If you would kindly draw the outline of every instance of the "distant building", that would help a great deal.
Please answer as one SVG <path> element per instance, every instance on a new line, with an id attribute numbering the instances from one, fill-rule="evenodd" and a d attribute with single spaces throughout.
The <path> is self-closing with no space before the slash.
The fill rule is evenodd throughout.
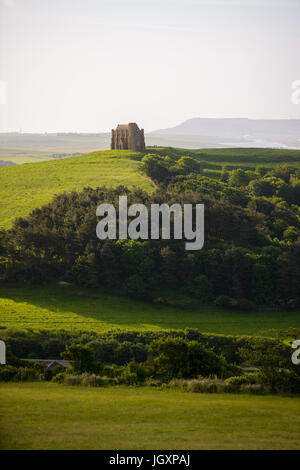
<path id="1" fill-rule="evenodd" d="M 141 151 L 145 149 L 144 130 L 142 129 L 140 130 L 136 123 L 128 123 L 130 124 L 123 125 L 119 124 L 115 130 L 112 130 L 111 139 L 111 149 L 125 149 Z"/>
<path id="2" fill-rule="evenodd" d="M 70 367 L 71 365 L 69 361 L 65 360 L 55 360 L 37 359 L 28 359 L 30 360 L 37 363 L 46 365 L 48 368 L 52 368 L 57 366 L 64 367 Z"/>

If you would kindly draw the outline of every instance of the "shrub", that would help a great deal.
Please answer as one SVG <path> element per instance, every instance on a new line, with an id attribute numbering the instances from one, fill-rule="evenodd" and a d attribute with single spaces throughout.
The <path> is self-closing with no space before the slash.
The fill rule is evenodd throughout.
<path id="1" fill-rule="evenodd" d="M 238 304 L 238 302 L 234 299 L 226 295 L 220 295 L 215 299 L 214 303 L 217 307 L 232 308 L 237 306 Z"/>
<path id="2" fill-rule="evenodd" d="M 147 289 L 147 286 L 142 277 L 138 274 L 134 274 L 126 279 L 124 282 L 123 287 L 124 290 L 127 295 L 133 298 L 140 299 L 148 299 L 149 297 L 149 293 Z"/>
<path id="3" fill-rule="evenodd" d="M 240 387 L 240 391 L 241 393 L 254 394 L 261 394 L 266 392 L 266 388 L 261 384 L 242 384 Z"/>
<path id="4" fill-rule="evenodd" d="M 276 390 L 278 391 L 290 393 L 300 393 L 300 376 L 295 373 L 294 371 L 285 369 L 282 369 L 277 376 L 276 386 Z"/>
<path id="5" fill-rule="evenodd" d="M 194 294 L 196 298 L 203 302 L 208 302 L 211 300 L 212 296 L 212 285 L 209 279 L 204 275 L 200 275 L 195 278 L 195 281 Z"/>
<path id="6" fill-rule="evenodd" d="M 59 373 L 54 376 L 53 375 L 52 381 L 56 383 L 63 383 L 65 378 L 65 372 L 61 372 Z"/>
<path id="7" fill-rule="evenodd" d="M 207 380 L 200 381 L 196 380 L 191 380 L 187 385 L 187 390 L 194 393 L 217 393 L 218 389 L 217 384 L 211 382 Z"/>
<path id="8" fill-rule="evenodd" d="M 187 383 L 187 390 L 194 393 L 224 393 L 225 389 L 229 386 L 223 381 L 215 378 L 216 379 L 206 378 L 208 379 L 196 380 L 198 379 L 190 380 Z"/>
<path id="9" fill-rule="evenodd" d="M 17 373 L 15 379 L 17 381 L 39 381 L 43 379 L 43 375 L 37 370 L 33 368 L 25 367 L 22 367 L 18 368 Z"/>
<path id="10" fill-rule="evenodd" d="M 145 385 L 153 387 L 158 387 L 162 385 L 161 381 L 156 379 L 150 378 L 149 378 L 145 381 Z"/>
<path id="11" fill-rule="evenodd" d="M 93 387 L 103 386 L 105 383 L 105 381 L 99 376 L 95 374 L 91 374 L 85 373 L 81 375 L 81 384 L 86 386 Z"/>
<path id="12" fill-rule="evenodd" d="M 88 372 L 98 372 L 103 368 L 102 364 L 95 362 L 94 357 L 94 351 L 90 348 L 81 344 L 75 344 L 67 345 L 66 350 L 61 354 L 62 358 L 71 361 L 74 370 L 79 373 Z"/>
<path id="13" fill-rule="evenodd" d="M 257 384 L 259 380 L 259 374 L 257 373 L 247 373 L 240 376 L 234 376 L 226 379 L 225 382 L 230 385 L 231 385 L 233 389 L 239 390 L 240 386 L 246 384 Z"/>
<path id="14" fill-rule="evenodd" d="M 134 372 L 129 372 L 131 371 L 124 369 L 121 373 L 117 378 L 117 382 L 121 384 L 132 385 L 136 385 L 141 382 L 140 381 L 137 374 Z"/>
<path id="15" fill-rule="evenodd" d="M 254 302 L 251 301 L 247 299 L 243 298 L 238 300 L 238 308 L 242 310 L 249 311 L 255 310 L 256 306 L 255 306 Z"/>
<path id="16" fill-rule="evenodd" d="M 186 378 L 198 376 L 200 374 L 204 376 L 217 375 L 220 377 L 227 373 L 228 365 L 224 358 L 218 356 L 212 351 L 195 341 L 188 341 L 182 338 L 164 338 L 151 342 L 150 352 L 154 355 L 149 357 L 145 363 L 145 375 L 169 381 L 173 378 Z"/>
<path id="17" fill-rule="evenodd" d="M 187 385 L 189 381 L 185 379 L 182 379 L 174 378 L 168 384 L 167 383 L 168 387 L 173 388 L 187 389 Z"/>
<path id="18" fill-rule="evenodd" d="M 81 383 L 81 375 L 65 375 L 64 378 L 63 383 L 64 385 L 68 385 L 73 386 L 82 384 Z"/>
<path id="19" fill-rule="evenodd" d="M 18 369 L 15 367 L 11 365 L 0 366 L 0 381 L 2 382 L 6 382 L 13 381 L 15 378 L 17 374 Z"/>

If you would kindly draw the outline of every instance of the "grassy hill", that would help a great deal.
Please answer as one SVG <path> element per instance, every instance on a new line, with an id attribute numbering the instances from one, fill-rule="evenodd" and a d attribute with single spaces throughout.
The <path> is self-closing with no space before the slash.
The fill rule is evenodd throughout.
<path id="1" fill-rule="evenodd" d="M 65 191 L 80 190 L 85 187 L 95 187 L 105 185 L 115 187 L 119 185 L 124 185 L 130 187 L 136 185 L 150 192 L 153 187 L 149 181 L 138 174 L 138 161 L 133 159 L 139 156 L 137 152 L 127 151 L 99 151 L 87 155 L 59 160 L 41 162 L 37 164 L 33 163 L 0 168 L 0 227 L 5 228 L 10 227 L 15 217 L 26 216 L 35 208 L 40 207 L 49 202 L 54 195 Z"/>
<path id="2" fill-rule="evenodd" d="M 74 328 L 101 331 L 106 331 L 113 328 L 151 329 L 197 327 L 203 332 L 234 334 L 254 334 L 263 329 L 276 328 L 300 327 L 299 312 L 282 313 L 266 311 L 244 312 L 221 310 L 211 307 L 198 307 L 183 311 L 179 308 L 156 305 L 127 299 L 117 295 L 94 292 L 80 292 L 60 286 L 50 286 L 34 288 L 0 288 L 0 325 L 36 328 Z M 137 186 L 151 192 L 154 188 L 150 181 L 139 174 L 139 162 L 144 154 L 131 151 L 106 150 L 95 152 L 82 156 L 42 162 L 38 164 L 26 164 L 0 169 L 0 227 L 7 228 L 11 225 L 15 217 L 28 215 L 33 209 L 49 202 L 55 194 L 65 191 L 80 190 L 84 187 L 113 186 L 124 185 L 130 187 Z M 209 149 L 191 150 L 154 147 L 146 149 L 148 153 L 173 154 L 177 156 L 190 155 L 206 162 L 210 171 L 218 174 L 222 165 L 255 167 L 258 163 L 270 167 L 276 163 L 289 163 L 295 166 L 300 166 L 300 151 L 264 149 Z"/>
<path id="3" fill-rule="evenodd" d="M 10 227 L 15 217 L 26 216 L 36 207 L 40 207 L 50 201 L 54 195 L 65 191 L 80 190 L 84 187 L 95 187 L 104 185 L 115 187 L 122 184 L 131 188 L 135 185 L 147 191 L 153 191 L 153 185 L 139 174 L 138 164 L 144 154 L 132 151 L 105 150 L 90 153 L 86 155 L 58 160 L 40 161 L 38 165 L 32 163 L 0 168 L 0 228 L 6 228 Z M 233 168 L 242 166 L 250 168 L 254 168 L 259 164 L 272 168 L 275 164 L 286 163 L 300 167 L 300 150 L 262 149 L 237 148 L 229 149 L 201 149 L 197 150 L 166 148 L 155 148 L 147 148 L 147 152 L 156 153 L 167 155 L 173 154 L 177 156 L 192 156 L 206 163 L 207 175 L 217 177 L 223 164 Z"/>
<path id="4" fill-rule="evenodd" d="M 185 311 L 181 308 L 162 305 L 157 305 L 95 290 L 81 290 L 68 286 L 48 286 L 17 288 L 7 287 L 0 288 L 0 326 L 39 329 L 56 329 L 104 332 L 111 329 L 120 328 L 139 330 L 198 328 L 201 332 L 237 335 L 241 334 L 254 335 L 260 330 L 273 328 L 280 329 L 285 329 L 289 327 L 300 327 L 300 319 L 299 312 L 288 312 L 258 311 L 248 312 L 224 310 L 213 307 L 196 306 Z"/>

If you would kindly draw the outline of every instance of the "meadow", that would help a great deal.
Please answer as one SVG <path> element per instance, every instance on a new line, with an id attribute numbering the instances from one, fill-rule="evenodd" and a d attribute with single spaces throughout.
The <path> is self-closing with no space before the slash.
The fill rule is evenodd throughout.
<path id="1" fill-rule="evenodd" d="M 0 228 L 9 228 L 12 224 L 15 217 L 27 216 L 34 208 L 41 207 L 50 201 L 54 195 L 63 192 L 78 191 L 87 186 L 94 188 L 100 186 L 114 187 L 121 185 L 131 187 L 136 186 L 150 192 L 154 189 L 153 184 L 139 173 L 139 163 L 145 153 L 122 150 L 105 150 L 90 153 L 86 155 L 46 161 L 40 160 L 49 158 L 49 155 L 35 153 L 30 157 L 40 164 L 28 163 L 21 165 L 0 168 Z M 146 153 L 158 153 L 164 155 L 191 156 L 204 162 L 204 173 L 208 176 L 218 178 L 223 165 L 227 165 L 229 169 L 240 167 L 254 168 L 258 165 L 264 165 L 269 168 L 281 163 L 287 163 L 294 166 L 300 167 L 300 150 L 262 149 L 237 148 L 229 149 L 201 149 L 197 150 L 151 147 L 146 149 Z M 17 161 L 17 157 L 15 158 L 3 155 L 2 159 Z M 29 157 L 25 155 L 19 155 L 20 158 L 27 162 Z"/>
<path id="2" fill-rule="evenodd" d="M 300 396 L 291 397 L 220 394 L 200 394 L 171 390 L 160 390 L 147 387 L 115 387 L 93 388 L 77 386 L 73 387 L 49 383 L 1 383 L 1 416 L 0 449 L 28 449 L 58 450 L 127 449 L 131 450 L 160 449 L 207 449 L 261 449 L 300 449 Z"/>
<path id="3" fill-rule="evenodd" d="M 73 190 L 79 191 L 85 187 L 109 186 L 113 187 L 124 185 L 131 188 L 135 185 L 150 192 L 154 186 L 146 178 L 142 178 L 138 172 L 138 161 L 131 159 L 135 156 L 133 151 L 102 151 L 79 157 L 74 157 L 58 160 L 45 161 L 38 164 L 32 163 L 0 168 L 0 228 L 6 228 L 10 226 L 15 218 L 28 215 L 34 208 L 41 207 L 50 201 L 54 195 L 65 191 L 69 192 Z"/>
<path id="4" fill-rule="evenodd" d="M 53 286 L 17 287 L 0 287 L 0 326 L 37 329 L 56 329 L 104 332 L 118 328 L 136 330 L 149 330 L 172 329 L 197 328 L 204 333 L 210 333 L 240 335 L 254 335 L 263 330 L 272 328 L 281 329 L 292 327 L 300 327 L 300 316 L 298 311 L 280 312 L 266 310 L 247 312 L 222 309 L 212 306 L 199 306 L 184 310 L 179 307 L 160 305 L 124 297 L 115 293 L 100 292 L 96 290 L 79 290 L 70 286 L 52 285 Z"/>

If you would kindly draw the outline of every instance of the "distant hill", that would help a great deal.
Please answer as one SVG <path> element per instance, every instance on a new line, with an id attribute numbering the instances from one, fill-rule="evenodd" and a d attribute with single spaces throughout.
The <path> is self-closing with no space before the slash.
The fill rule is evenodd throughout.
<path id="1" fill-rule="evenodd" d="M 11 161 L 0 160 L 0 167 L 6 166 L 10 166 L 15 165 L 15 163 Z"/>
<path id="2" fill-rule="evenodd" d="M 174 127 L 165 129 L 160 129 L 148 134 L 149 137 L 154 144 L 155 140 L 159 146 L 168 141 L 185 142 L 190 144 L 188 148 L 196 148 L 204 144 L 209 144 L 221 146 L 258 147 L 291 148 L 300 148 L 300 119 L 272 120 L 258 120 L 243 118 L 235 119 L 193 118 L 185 121 Z"/>
<path id="3" fill-rule="evenodd" d="M 75 133 L 45 133 L 41 134 L 21 133 L 0 133 L 0 160 L 9 160 L 16 164 L 33 163 L 60 158 L 65 158 L 73 156 L 80 155 L 101 149 L 108 149 L 110 145 L 110 133 L 91 134 Z"/>

